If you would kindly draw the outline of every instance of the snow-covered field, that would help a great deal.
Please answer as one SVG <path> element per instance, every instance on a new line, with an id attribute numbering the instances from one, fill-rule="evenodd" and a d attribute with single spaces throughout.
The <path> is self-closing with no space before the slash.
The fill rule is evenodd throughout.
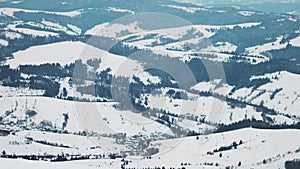
<path id="1" fill-rule="evenodd" d="M 238 12 L 240 15 L 247 16 L 251 16 L 257 14 L 255 12 L 249 11 L 240 11 Z"/>
<path id="2" fill-rule="evenodd" d="M 80 59 L 84 59 L 79 57 L 82 55 L 80 55 L 83 51 L 85 47 L 89 48 L 85 51 L 89 51 L 90 55 L 88 56 L 91 58 L 95 57 L 100 54 L 104 53 L 90 46 L 80 42 L 60 42 L 58 43 L 54 43 L 45 45 L 35 46 L 29 48 L 25 50 L 14 53 L 13 58 L 14 59 L 7 60 L 7 64 L 9 64 L 11 68 L 16 68 L 20 65 L 37 65 L 49 63 L 58 63 L 62 65 L 66 65 L 75 62 L 75 60 Z"/>
<path id="3" fill-rule="evenodd" d="M 254 76 L 249 80 L 262 79 L 268 79 L 271 81 L 253 90 L 252 86 L 251 88 L 244 87 L 239 89 L 235 91 L 230 95 L 229 95 L 234 87 L 229 85 L 225 83 L 220 86 L 220 83 L 217 83 L 217 81 L 207 82 L 202 82 L 192 87 L 191 89 L 202 92 L 209 92 L 216 93 L 220 95 L 225 96 L 257 105 L 262 105 L 266 107 L 287 115 L 294 115 L 299 117 L 299 104 L 300 94 L 299 87 L 296 85 L 299 83 L 300 77 L 298 74 L 294 74 L 286 71 L 281 71 L 267 74 L 260 76 Z"/>
<path id="4" fill-rule="evenodd" d="M 203 168 L 224 168 L 227 166 L 237 167 L 240 160 L 241 164 L 241 168 L 284 168 L 284 162 L 287 160 L 299 157 L 299 146 L 300 139 L 298 130 L 263 130 L 248 128 L 229 132 L 200 136 L 198 141 L 195 136 L 181 139 L 158 141 L 151 144 L 155 147 L 159 147 L 161 152 L 150 160 L 137 160 L 129 166 L 149 167 L 164 166 L 167 168 L 172 167 L 176 168 L 181 167 L 181 163 L 190 163 L 191 164 L 183 167 L 190 169 Z M 207 152 L 211 152 L 219 147 L 231 145 L 234 141 L 238 143 L 242 140 L 242 144 L 236 147 L 238 148 L 226 151 L 222 151 L 222 157 L 218 157 L 220 153 L 215 153 L 212 155 L 207 155 Z M 205 163 L 212 163 L 214 166 L 205 165 Z M 262 164 L 264 159 L 266 160 L 266 164 Z M 217 162 L 219 166 L 215 166 Z"/>
<path id="5" fill-rule="evenodd" d="M 10 135 L 5 137 L 0 137 L 1 142 L 0 149 L 8 154 L 25 155 L 45 155 L 43 154 L 52 155 L 62 154 L 79 155 L 87 155 L 91 154 L 96 155 L 101 154 L 118 153 L 127 149 L 125 145 L 117 144 L 116 143 L 114 138 L 104 137 L 81 136 L 77 135 L 67 134 L 61 134 L 43 131 L 32 130 L 30 131 L 24 131 L 18 132 L 14 135 Z M 53 144 L 55 144 L 58 146 L 49 145 L 41 143 L 42 141 Z M 33 141 L 29 141 L 28 137 L 29 138 L 34 140 Z"/>
<path id="6" fill-rule="evenodd" d="M 9 117 L 3 118 L 7 123 L 12 122 L 16 123 L 20 120 L 26 120 L 26 111 L 34 111 L 37 113 L 34 117 L 30 118 L 30 124 L 28 121 L 28 125 L 36 126 L 40 124 L 44 121 L 48 121 L 51 122 L 53 127 L 58 129 L 62 129 L 64 118 L 64 114 L 68 114 L 69 118 L 65 129 L 71 132 L 85 131 L 93 131 L 102 134 L 106 134 L 125 133 L 128 135 L 135 135 L 140 134 L 149 135 L 152 133 L 164 133 L 172 135 L 172 133 L 169 128 L 165 126 L 144 117 L 140 114 L 137 114 L 130 111 L 122 111 L 115 108 L 116 103 L 93 103 L 68 101 L 44 97 L 10 97 L 6 98 L 0 98 L 0 104 L 3 105 L 0 109 L 1 115 L 8 111 L 14 111 Z M 49 109 L 49 105 L 51 105 L 51 109 Z"/>
<path id="7" fill-rule="evenodd" d="M 16 159 L 18 160 L 4 159 L 0 159 L 0 162 L 1 166 L 5 166 L 6 169 L 16 169 L 22 168 L 39 169 L 43 168 L 44 169 L 80 169 L 84 168 L 89 169 L 97 169 L 101 168 L 110 169 L 116 169 L 120 168 L 120 161 L 112 160 L 97 160 L 77 162 L 66 162 L 62 163 L 58 162 L 59 163 L 54 163 L 43 161 L 30 161 L 22 160 Z"/>
<path id="8" fill-rule="evenodd" d="M 262 54 L 265 52 L 272 51 L 270 50 L 275 50 L 282 49 L 287 47 L 288 43 L 281 43 L 283 44 L 279 43 L 282 41 L 283 37 L 284 36 L 279 36 L 281 37 L 277 37 L 277 40 L 273 42 L 260 45 L 247 48 L 246 49 L 246 53 L 248 53 L 252 55 L 259 56 L 263 56 Z"/>
<path id="9" fill-rule="evenodd" d="M 8 41 L 1 39 L 0 40 L 0 46 L 8 46 Z"/>
<path id="10" fill-rule="evenodd" d="M 3 35 L 8 39 L 12 39 L 10 40 L 22 38 L 22 35 L 18 33 L 9 31 L 5 31 L 1 32 L 1 35 Z"/>
<path id="11" fill-rule="evenodd" d="M 266 78 L 271 80 L 271 82 L 263 85 L 253 92 L 249 89 L 243 88 L 238 90 L 234 93 L 232 97 L 244 100 L 258 105 L 261 104 L 266 105 L 264 106 L 272 108 L 285 114 L 286 114 L 299 116 L 300 92 L 299 88 L 297 85 L 300 81 L 300 76 L 286 71 L 282 71 L 264 75 L 264 76 L 253 77 L 252 79 L 259 79 Z M 249 91 L 243 93 L 242 91 Z"/>
<path id="12" fill-rule="evenodd" d="M 167 6 L 168 7 L 177 9 L 185 11 L 189 13 L 195 13 L 197 11 L 208 11 L 208 9 L 199 7 L 186 7 L 182 6 L 170 5 L 161 5 L 163 6 Z"/>
<path id="13" fill-rule="evenodd" d="M 13 87 L 5 86 L 0 85 L 0 97 L 4 97 L 21 96 L 40 96 L 44 94 L 44 91 L 42 90 L 35 90 L 27 88 L 23 88 L 21 87 L 17 88 Z"/>
<path id="14" fill-rule="evenodd" d="M 129 58 L 117 55 L 112 54 L 105 51 L 79 41 L 73 42 L 68 41 L 66 42 L 61 42 L 44 45 L 36 46 L 31 47 L 23 51 L 19 51 L 13 54 L 13 58 L 5 62 L 12 68 L 16 68 L 21 65 L 39 65 L 49 63 L 58 63 L 63 66 L 73 63 L 77 60 L 82 60 L 82 62 L 86 64 L 88 60 L 93 59 L 97 59 L 101 60 L 101 62 L 98 69 L 93 71 L 99 72 L 110 68 L 112 73 L 117 76 L 133 77 L 133 75 L 137 75 L 147 84 L 148 80 L 156 83 L 160 80 L 143 71 L 143 66 L 139 63 Z"/>
<path id="15" fill-rule="evenodd" d="M 157 167 L 163 167 L 168 168 L 172 167 L 179 168 L 184 167 L 188 169 L 207 168 L 224 168 L 228 166 L 237 167 L 239 162 L 241 163 L 240 168 L 284 168 L 285 161 L 299 157 L 299 145 L 300 139 L 298 130 L 287 129 L 283 130 L 267 130 L 249 128 L 239 130 L 215 134 L 206 135 L 202 135 L 196 138 L 196 136 L 152 142 L 151 147 L 159 148 L 159 153 L 155 155 L 150 159 L 144 157 L 134 156 L 130 156 L 125 159 L 131 161 L 126 167 L 138 168 Z M 17 168 L 21 167 L 30 168 L 66 168 L 70 167 L 75 168 L 85 167 L 86 168 L 110 168 L 119 169 L 121 164 L 120 159 L 112 160 L 105 159 L 95 160 L 87 160 L 58 163 L 52 163 L 44 161 L 32 161 L 0 159 L 1 165 L 7 168 Z M 85 147 L 91 144 L 84 141 L 86 137 L 76 136 L 63 136 L 56 138 L 50 136 L 46 133 L 37 133 L 33 131 L 27 135 L 36 137 L 39 135 L 50 140 L 64 140 L 67 142 L 77 142 L 80 146 Z M 206 153 L 224 146 L 231 146 L 233 142 L 237 142 L 237 147 L 226 151 L 215 152 L 211 154 Z M 43 147 L 32 143 L 32 147 L 28 146 L 28 151 L 33 149 L 33 146 L 40 147 L 36 149 L 45 150 Z M 14 140 L 9 137 L 0 138 L 4 142 L 10 139 Z M 21 148 L 25 145 L 16 145 Z"/>
<path id="16" fill-rule="evenodd" d="M 117 8 L 115 7 L 110 7 L 106 9 L 109 11 L 118 12 L 125 13 L 129 13 L 133 14 L 136 13 L 130 10 Z"/>
<path id="17" fill-rule="evenodd" d="M 85 34 L 98 36 L 102 36 L 106 37 L 115 38 L 121 36 L 127 35 L 129 32 L 130 34 L 135 33 L 144 32 L 144 30 L 138 27 L 137 22 L 134 22 L 127 25 L 125 25 L 118 23 L 103 23 L 95 26 L 89 30 L 87 30 Z M 127 32 L 126 34 L 122 34 L 122 32 Z"/>
<path id="18" fill-rule="evenodd" d="M 300 47 L 300 36 L 294 39 L 290 40 L 290 44 L 297 47 Z"/>
<path id="19" fill-rule="evenodd" d="M 153 95 L 147 95 L 149 102 L 149 107 L 159 109 L 165 110 L 171 113 L 180 115 L 191 116 L 205 117 L 205 120 L 209 122 L 218 123 L 230 124 L 236 122 L 252 117 L 258 120 L 262 120 L 261 113 L 255 111 L 254 107 L 248 106 L 243 108 L 237 107 L 233 107 L 224 100 L 219 99 L 214 97 L 199 96 L 191 94 L 187 99 L 183 98 L 184 99 L 175 99 L 169 97 L 166 93 L 170 90 L 163 90 L 162 94 L 158 95 L 157 94 Z M 196 127 L 200 127 L 196 130 L 202 133 L 201 128 L 202 123 L 181 123 L 181 126 L 185 128 L 190 129 Z M 180 118 L 175 120 L 180 123 Z"/>

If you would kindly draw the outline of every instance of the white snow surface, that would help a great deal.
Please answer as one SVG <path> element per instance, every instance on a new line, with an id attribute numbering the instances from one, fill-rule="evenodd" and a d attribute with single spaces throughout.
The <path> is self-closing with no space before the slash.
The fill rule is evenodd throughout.
<path id="1" fill-rule="evenodd" d="M 31 121 L 38 125 L 45 120 L 49 121 L 58 128 L 61 129 L 64 118 L 63 114 L 67 113 L 69 117 L 68 123 L 65 129 L 71 132 L 85 131 L 84 130 L 97 132 L 101 134 L 108 134 L 125 133 L 130 136 L 141 134 L 149 135 L 152 133 L 164 133 L 172 135 L 172 131 L 167 127 L 144 117 L 140 114 L 137 114 L 130 111 L 122 111 L 115 108 L 118 103 L 81 102 L 61 100 L 52 98 L 42 97 L 7 97 L 5 98 L 0 98 L 0 115 L 3 115 L 7 111 L 14 110 L 13 115 L 17 118 L 6 117 L 4 121 L 14 121 L 18 119 L 25 119 L 25 115 L 26 111 L 31 110 L 36 111 L 37 115 L 32 118 Z M 49 109 L 49 104 L 52 107 Z"/>
<path id="2" fill-rule="evenodd" d="M 191 116 L 205 117 L 205 120 L 210 122 L 217 123 L 221 123 L 228 124 L 240 121 L 252 117 L 258 120 L 262 120 L 261 113 L 256 112 L 251 106 L 247 106 L 243 108 L 239 107 L 232 107 L 228 105 L 226 101 L 209 96 L 210 97 L 199 96 L 194 94 L 186 93 L 190 96 L 186 99 L 174 99 L 165 94 L 170 90 L 167 87 L 166 89 L 162 89 L 162 93 L 160 94 L 147 95 L 149 102 L 149 107 L 167 111 L 174 114 L 188 116 L 193 115 Z M 196 127 L 202 124 L 194 124 L 189 126 L 184 126 L 187 128 Z"/>
<path id="3" fill-rule="evenodd" d="M 257 22 L 241 23 L 229 25 L 191 25 L 179 27 L 165 29 L 149 30 L 151 31 L 141 29 L 137 22 L 133 22 L 126 25 L 118 23 L 104 23 L 96 26 L 86 32 L 86 34 L 93 35 L 116 38 L 124 36 L 123 38 L 127 38 L 126 34 L 122 36 L 121 32 L 129 32 L 128 34 L 132 35 L 136 35 L 136 34 L 140 36 L 154 33 L 158 33 L 164 35 L 168 35 L 174 37 L 181 36 L 185 35 L 188 31 L 193 31 L 194 35 L 201 33 L 200 35 L 203 34 L 207 39 L 215 34 L 214 31 L 222 29 L 232 29 L 235 27 L 248 28 L 256 26 L 260 26 L 261 22 Z"/>
<path id="4" fill-rule="evenodd" d="M 14 17 L 15 19 L 14 13 L 17 12 L 35 13 L 41 13 L 52 14 L 66 16 L 71 17 L 75 17 L 81 14 L 82 12 L 81 10 L 77 10 L 65 12 L 57 12 L 49 11 L 33 10 L 24 9 L 14 8 L 0 8 L 0 14 L 5 15 L 12 17 Z"/>
<path id="5" fill-rule="evenodd" d="M 5 64 L 7 64 L 12 68 L 16 68 L 21 65 L 39 65 L 49 63 L 58 63 L 63 66 L 73 63 L 77 60 L 81 59 L 83 63 L 87 63 L 87 60 L 94 59 L 100 59 L 101 61 L 98 70 L 92 70 L 98 72 L 111 68 L 111 73 L 117 76 L 133 77 L 135 75 L 139 77 L 141 81 L 145 84 L 149 84 L 150 82 L 156 84 L 160 82 L 160 78 L 155 76 L 150 75 L 148 72 L 144 72 L 143 66 L 138 62 L 126 57 L 121 56 L 112 54 L 105 51 L 84 43 L 79 41 L 72 42 L 70 41 L 61 42 L 43 45 L 37 46 L 33 46 L 25 50 L 14 53 L 12 59 L 7 60 Z"/>
<path id="6" fill-rule="evenodd" d="M 199 7 L 188 7 L 173 5 L 161 5 L 164 6 L 177 9 L 182 10 L 189 13 L 193 13 L 192 14 L 196 12 L 197 11 L 208 11 L 208 9 Z"/>
<path id="7" fill-rule="evenodd" d="M 280 44 L 281 40 L 285 37 L 281 36 L 276 38 L 278 39 L 277 40 L 273 42 L 262 44 L 264 45 L 259 45 L 251 47 L 245 49 L 246 51 L 246 53 L 248 53 L 252 55 L 258 56 L 262 56 L 262 53 L 267 52 L 272 50 L 283 49 L 287 47 L 288 43 L 286 43 Z"/>
<path id="8" fill-rule="evenodd" d="M 300 36 L 298 36 L 298 37 L 291 40 L 290 39 L 290 44 L 296 47 L 300 47 Z"/>
<path id="9" fill-rule="evenodd" d="M 142 32 L 144 32 L 144 30 L 139 27 L 138 28 L 137 22 L 133 22 L 126 25 L 121 24 L 117 23 L 105 23 L 98 25 L 95 26 L 86 32 L 86 34 L 91 35 L 108 37 L 112 38 L 116 38 L 122 36 L 126 36 L 124 35 L 130 34 Z"/>
<path id="10" fill-rule="evenodd" d="M 44 91 L 42 90 L 35 90 L 27 88 L 21 87 L 17 88 L 13 87 L 5 86 L 0 85 L 0 97 L 5 97 L 22 96 L 40 96 L 44 94 Z"/>
<path id="11" fill-rule="evenodd" d="M 0 164 L 7 169 L 14 169 L 18 168 L 31 169 L 42 169 L 40 168 L 47 169 L 80 169 L 85 168 L 90 169 L 94 169 L 99 168 L 95 166 L 93 167 L 89 167 L 88 165 L 82 166 L 84 165 L 78 165 L 70 163 L 56 163 L 37 161 L 33 161 L 23 160 L 17 159 L 19 160 L 4 159 L 0 159 Z M 107 169 L 109 169 L 108 167 Z"/>
<path id="12" fill-rule="evenodd" d="M 257 13 L 250 11 L 240 11 L 238 12 L 240 15 L 247 16 L 252 16 Z"/>
<path id="13" fill-rule="evenodd" d="M 221 133 L 199 136 L 198 141 L 195 136 L 191 137 L 158 141 L 151 143 L 151 146 L 159 148 L 160 152 L 149 159 L 142 157 L 127 157 L 128 160 L 133 161 L 126 167 L 145 168 L 163 167 L 168 168 L 172 167 L 181 168 L 181 164 L 189 164 L 183 167 L 188 169 L 207 168 L 224 168 L 227 166 L 237 166 L 240 160 L 242 165 L 239 168 L 245 169 L 250 168 L 268 169 L 280 168 L 284 168 L 285 161 L 298 158 L 300 153 L 295 151 L 299 149 L 299 131 L 290 129 L 280 130 L 265 130 L 248 128 L 239 130 Z M 120 159 L 112 160 L 105 159 L 97 160 L 88 160 L 54 163 L 39 161 L 29 161 L 17 159 L 0 159 L 1 166 L 4 166 L 9 169 L 20 168 L 30 168 L 37 169 L 42 168 L 49 169 L 70 168 L 74 169 L 85 168 L 99 168 L 116 169 L 120 167 Z M 237 146 L 237 149 L 233 149 L 226 151 L 222 151 L 222 157 L 219 157 L 220 152 L 212 155 L 207 155 L 207 152 L 211 152 L 215 149 L 225 146 L 231 145 L 234 141 L 238 143 L 242 139 L 242 144 Z M 79 138 L 81 137 L 76 138 L 69 137 L 69 140 L 77 141 L 79 142 L 84 140 Z M 205 165 L 205 163 L 213 163 L 214 166 Z M 266 160 L 266 164 L 262 164 L 264 159 Z M 214 167 L 216 163 L 218 163 L 218 167 Z M 174 154 L 181 154 L 175 157 Z M 24 146 L 23 144 L 18 147 Z M 3 138 L 0 138 L 3 142 Z"/>
<path id="14" fill-rule="evenodd" d="M 10 39 L 17 39 L 22 38 L 22 35 L 18 33 L 9 31 L 5 31 L 0 34 L 3 35 L 7 38 Z"/>
<path id="15" fill-rule="evenodd" d="M 5 28 L 4 29 L 8 31 L 14 31 L 35 36 L 58 36 L 58 34 L 54 32 L 46 31 L 37 30 L 26 28 L 17 28 L 17 26 L 23 24 L 23 22 L 15 22 L 11 24 L 10 24 Z M 14 36 L 11 32 L 10 35 L 7 35 L 13 38 L 19 38 L 20 36 L 16 32 Z M 38 25 L 42 28 L 45 26 Z M 28 24 L 32 24 L 34 23 L 30 23 Z M 35 25 L 37 25 L 36 23 Z"/>
<path id="16" fill-rule="evenodd" d="M 299 130 L 292 130 L 288 129 L 284 130 L 263 130 L 248 128 L 239 130 L 215 134 L 199 136 L 199 140 L 197 140 L 195 136 L 186 138 L 161 141 L 157 141 L 156 143 L 152 143 L 154 147 L 159 147 L 161 152 L 150 160 L 135 160 L 134 163 L 130 164 L 130 167 L 146 167 L 164 166 L 167 168 L 173 167 L 178 168 L 182 167 L 180 163 L 190 163 L 190 165 L 184 166 L 188 169 L 207 168 L 224 168 L 228 166 L 236 167 L 241 160 L 241 168 L 271 168 L 269 169 L 278 168 L 284 168 L 284 161 L 299 157 L 299 153 L 296 152 L 299 148 L 300 137 L 296 137 L 300 134 Z M 238 149 L 233 149 L 226 151 L 222 151 L 222 157 L 218 157 L 220 153 L 215 153 L 212 155 L 207 155 L 207 152 L 211 152 L 215 149 L 217 149 L 222 146 L 231 145 L 235 140 L 238 144 L 241 139 L 243 143 L 236 148 Z M 213 166 L 205 165 L 205 163 L 213 163 Z M 264 158 L 268 162 L 264 165 L 263 163 Z M 218 163 L 219 167 L 215 167 L 216 163 Z M 273 161 L 269 161 L 270 158 Z"/>
<path id="17" fill-rule="evenodd" d="M 242 88 L 238 90 L 233 93 L 232 97 L 237 99 L 242 100 L 258 105 L 262 104 L 267 107 L 278 111 L 284 114 L 294 115 L 298 117 L 300 116 L 300 109 L 298 105 L 300 104 L 300 88 L 296 85 L 300 83 L 300 75 L 291 73 L 286 71 L 280 71 L 282 72 L 277 72 L 266 74 L 262 76 L 255 76 L 251 78 L 251 80 L 256 79 L 268 79 L 272 82 L 270 82 L 261 86 L 253 92 L 251 88 Z M 270 96 L 274 95 L 273 98 Z"/>
<path id="18" fill-rule="evenodd" d="M 1 39 L 0 40 L 0 46 L 8 46 L 9 42 L 8 44 L 8 41 Z"/>
<path id="19" fill-rule="evenodd" d="M 88 59 L 101 59 L 102 61 L 100 67 L 101 70 L 104 70 L 108 68 L 111 68 L 113 72 L 117 75 L 129 76 L 142 70 L 142 66 L 137 62 L 127 58 L 120 56 L 112 54 L 79 41 L 73 42 L 65 41 L 61 42 L 31 47 L 23 51 L 19 51 L 13 54 L 13 59 L 7 60 L 6 64 L 10 65 L 11 68 L 16 68 L 20 65 L 39 65 L 49 63 L 58 63 L 61 65 L 66 65 L 74 62 L 80 58 L 84 64 Z"/>
<path id="20" fill-rule="evenodd" d="M 114 7 L 109 7 L 105 10 L 110 11 L 118 12 L 125 13 L 129 13 L 133 14 L 136 12 L 126 9 L 122 9 Z"/>

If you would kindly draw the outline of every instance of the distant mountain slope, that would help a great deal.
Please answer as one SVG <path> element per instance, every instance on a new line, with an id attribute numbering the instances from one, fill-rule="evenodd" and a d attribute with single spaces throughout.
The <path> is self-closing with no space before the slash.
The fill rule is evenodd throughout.
<path id="1" fill-rule="evenodd" d="M 299 15 L 300 13 L 299 6 L 300 8 L 300 2 L 296 0 L 284 1 L 286 0 L 263 0 L 259 1 L 251 0 L 252 1 L 246 0 L 241 0 L 237 1 L 231 0 L 233 1 L 227 0 L 214 0 L 210 1 L 200 0 L 177 0 L 175 1 L 182 2 L 189 2 L 203 5 L 216 6 L 234 6 L 240 8 L 251 10 L 255 10 L 260 11 L 271 13 L 288 13 L 295 14 Z"/>

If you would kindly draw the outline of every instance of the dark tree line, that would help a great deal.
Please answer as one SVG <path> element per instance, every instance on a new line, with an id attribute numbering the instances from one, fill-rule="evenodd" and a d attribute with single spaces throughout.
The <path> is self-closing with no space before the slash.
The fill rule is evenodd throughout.
<path id="1" fill-rule="evenodd" d="M 290 160 L 285 162 L 285 168 L 288 169 L 299 169 L 300 167 L 300 159 L 296 159 L 294 160 Z"/>
<path id="2" fill-rule="evenodd" d="M 260 129 L 300 129 L 300 122 L 299 122 L 295 124 L 274 124 L 267 123 L 263 121 L 254 119 L 244 119 L 244 120 L 227 125 L 223 124 L 220 124 L 215 132 L 215 133 L 219 133 L 223 132 L 236 130 L 244 128 L 248 128 L 250 127 Z"/>

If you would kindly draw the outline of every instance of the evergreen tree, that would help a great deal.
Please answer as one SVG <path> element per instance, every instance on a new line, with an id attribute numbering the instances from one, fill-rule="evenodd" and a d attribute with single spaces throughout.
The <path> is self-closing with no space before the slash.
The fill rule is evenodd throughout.
<path id="1" fill-rule="evenodd" d="M 6 155 L 6 151 L 4 149 L 2 152 L 2 157 L 5 157 Z"/>

